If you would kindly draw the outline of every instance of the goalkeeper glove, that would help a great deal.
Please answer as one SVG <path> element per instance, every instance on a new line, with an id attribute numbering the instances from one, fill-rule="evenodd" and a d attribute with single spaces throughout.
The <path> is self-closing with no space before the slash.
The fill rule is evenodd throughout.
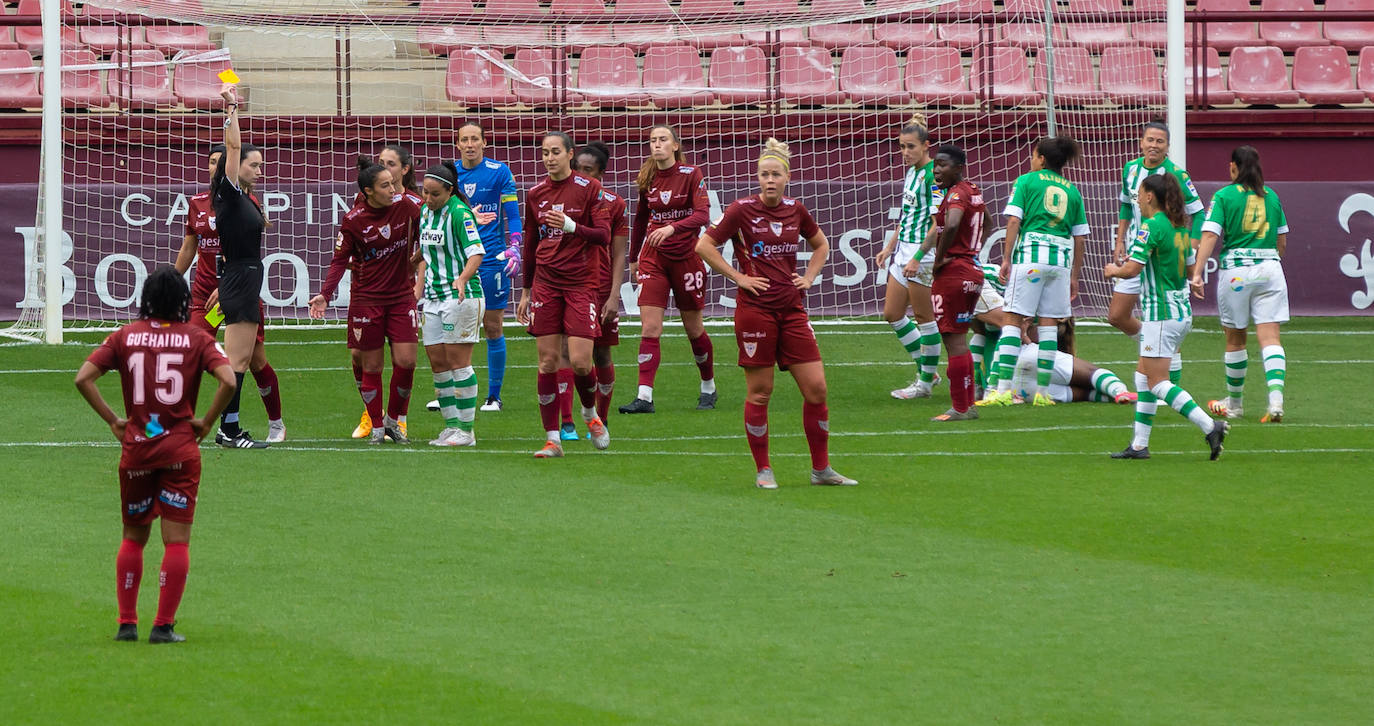
<path id="1" fill-rule="evenodd" d="M 509 244 L 503 255 L 506 262 L 504 273 L 509 278 L 513 278 L 517 272 L 521 270 L 522 264 L 522 259 L 521 255 L 522 247 L 522 233 L 511 233 L 509 236 Z"/>

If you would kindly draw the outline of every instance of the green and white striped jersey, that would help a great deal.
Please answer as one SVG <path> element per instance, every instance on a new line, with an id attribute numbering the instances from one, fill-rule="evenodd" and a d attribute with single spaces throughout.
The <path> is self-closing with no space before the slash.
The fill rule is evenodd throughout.
<path id="1" fill-rule="evenodd" d="M 427 205 L 423 205 L 420 226 L 420 249 L 426 265 L 424 292 L 425 299 L 441 301 L 456 299 L 454 287 L 470 256 L 483 254 L 484 250 L 473 211 L 455 195 L 440 212 L 436 212 Z M 478 275 L 474 274 L 464 289 L 464 297 L 481 297 L 483 293 Z"/>
<path id="2" fill-rule="evenodd" d="M 1143 264 L 1140 304 L 1143 321 L 1185 320 L 1192 318 L 1191 306 L 1188 295 L 1188 260 L 1192 251 L 1189 227 L 1174 227 L 1163 211 L 1146 220 L 1130 248 L 1130 259 Z"/>
<path id="3" fill-rule="evenodd" d="M 925 239 L 939 205 L 939 197 L 942 193 L 934 182 L 933 163 L 928 161 L 924 166 L 908 168 L 904 178 L 903 195 L 897 231 L 898 259 L 908 259 L 917 252 Z M 933 259 L 933 249 L 926 256 Z"/>
<path id="4" fill-rule="evenodd" d="M 985 263 L 981 265 L 981 270 L 983 275 L 984 281 L 1000 294 L 1005 294 L 1005 286 L 999 281 L 999 274 L 1000 270 L 999 266 Z"/>
<path id="5" fill-rule="evenodd" d="M 1124 241 L 1129 248 L 1141 227 L 1141 214 L 1138 202 L 1138 193 L 1140 185 L 1149 175 L 1171 173 L 1179 183 L 1183 196 L 1185 214 L 1196 216 L 1204 207 L 1187 171 L 1176 165 L 1166 157 L 1163 163 L 1157 167 L 1151 168 L 1145 166 L 1143 157 L 1128 162 L 1123 168 L 1122 186 L 1119 192 L 1120 211 L 1118 219 L 1130 221 Z M 1200 234 L 1200 220 L 1195 218 L 1191 228 Z"/>
<path id="6" fill-rule="evenodd" d="M 1231 184 L 1214 193 L 1202 230 L 1216 233 L 1222 240 L 1220 259 L 1221 269 L 1255 265 L 1267 260 L 1278 260 L 1277 236 L 1288 232 L 1286 217 L 1279 199 L 1271 187 L 1264 187 L 1265 194 L 1261 196 L 1237 184 Z"/>
<path id="7" fill-rule="evenodd" d="M 1081 195 L 1074 185 L 1059 174 L 1046 169 L 1022 174 L 1015 182 L 1011 199 L 1003 212 L 1005 216 L 1022 219 L 1018 240 L 1013 241 L 1012 264 L 1041 264 L 1065 267 L 1072 266 L 1074 246 L 1072 237 L 1089 235 L 1089 228 Z"/>

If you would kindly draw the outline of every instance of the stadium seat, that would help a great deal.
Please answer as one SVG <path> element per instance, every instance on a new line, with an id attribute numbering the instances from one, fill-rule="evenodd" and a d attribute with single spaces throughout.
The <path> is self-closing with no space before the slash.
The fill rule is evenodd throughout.
<path id="1" fill-rule="evenodd" d="M 975 89 L 979 88 L 981 72 L 989 62 L 991 88 L 987 89 L 995 106 L 1011 106 L 1041 103 L 1042 95 L 1034 87 L 1026 54 L 1020 47 L 999 46 L 986 50 L 980 49 L 974 53 L 971 71 L 971 82 Z"/>
<path id="2" fill-rule="evenodd" d="M 1325 22 L 1323 30 L 1324 36 L 1331 42 L 1352 50 L 1359 50 L 1366 46 L 1374 46 L 1374 22 Z M 1325 7 L 1327 11 L 1366 11 L 1374 15 L 1374 0 L 1327 0 Z"/>
<path id="3" fill-rule="evenodd" d="M 874 39 L 872 25 L 861 23 L 835 23 L 831 24 L 816 25 L 810 28 L 809 35 L 811 42 L 831 50 L 871 43 Z"/>
<path id="4" fill-rule="evenodd" d="M 144 27 L 122 27 L 114 25 L 92 25 L 79 27 L 78 32 L 79 40 L 99 55 L 107 56 L 122 48 L 126 50 L 142 50 L 150 47 L 144 37 Z M 83 6 L 83 16 L 100 17 L 108 17 L 126 14 L 121 10 L 95 6 L 89 3 Z"/>
<path id="5" fill-rule="evenodd" d="M 743 4 L 739 11 L 747 16 L 758 17 L 773 13 L 796 13 L 800 11 L 798 0 L 743 0 Z"/>
<path id="6" fill-rule="evenodd" d="M 1131 27 L 1131 35 L 1136 42 L 1147 47 L 1159 49 L 1165 47 L 1167 35 L 1164 20 L 1156 22 L 1132 22 Z M 1167 0 L 1135 0 L 1133 4 L 1133 10 L 1139 12 L 1166 13 Z M 1191 33 L 1187 37 L 1191 39 Z"/>
<path id="7" fill-rule="evenodd" d="M 1071 43 L 1083 46 L 1094 52 L 1098 52 L 1107 47 L 1133 44 L 1129 23 L 1116 21 L 1100 23 L 1067 23 L 1067 38 Z M 1068 11 L 1072 13 L 1107 13 L 1124 11 L 1121 0 L 1069 0 Z"/>
<path id="8" fill-rule="evenodd" d="M 843 52 L 840 64 L 839 89 L 853 101 L 864 105 L 887 104 L 895 105 L 908 103 L 910 96 L 903 89 L 902 78 L 896 54 L 893 50 L 884 46 L 856 46 L 847 48 Z"/>
<path id="9" fill-rule="evenodd" d="M 682 0 L 677 12 L 683 17 L 700 18 L 704 16 L 731 16 L 738 12 L 733 0 Z"/>
<path id="10" fill-rule="evenodd" d="M 205 26 L 185 25 L 183 26 L 152 26 L 145 29 L 145 36 L 148 44 L 170 57 L 180 52 L 203 52 L 213 50 L 217 47 L 210 39 L 208 30 Z"/>
<path id="11" fill-rule="evenodd" d="M 635 55 L 625 46 L 590 47 L 581 55 L 577 76 L 577 89 L 589 104 L 604 107 L 618 107 L 641 104 L 647 99 L 641 89 L 640 72 Z"/>
<path id="12" fill-rule="evenodd" d="M 119 67 L 107 71 L 109 93 L 121 107 L 132 109 L 145 109 L 166 108 L 175 106 L 177 102 L 172 90 L 165 58 L 160 51 L 152 49 L 116 52 L 111 61 Z M 126 67 L 127 62 L 133 67 Z"/>
<path id="13" fill-rule="evenodd" d="M 543 15 L 543 10 L 539 4 L 539 0 L 501 0 L 497 2 L 489 2 L 485 7 L 484 14 L 489 17 L 498 16 L 509 18 L 514 17 L 529 18 Z"/>
<path id="14" fill-rule="evenodd" d="M 673 10 L 669 0 L 617 0 L 613 9 L 615 13 L 650 14 L 660 14 L 666 16 L 673 15 Z"/>
<path id="15" fill-rule="evenodd" d="M 807 36 L 807 28 L 784 28 L 777 31 L 776 43 L 781 47 L 803 47 L 812 45 Z M 749 31 L 741 34 L 744 42 L 750 44 L 762 45 L 766 46 L 769 42 L 770 31 Z"/>
<path id="16" fill-rule="evenodd" d="M 719 48 L 738 47 L 746 44 L 741 34 L 735 33 L 689 34 L 690 29 L 686 32 L 679 32 L 677 42 L 684 42 L 704 50 L 713 50 Z"/>
<path id="17" fill-rule="evenodd" d="M 1357 88 L 1364 92 L 1370 100 L 1374 100 L 1374 47 L 1364 47 L 1358 57 L 1356 78 Z"/>
<path id="18" fill-rule="evenodd" d="M 607 11 L 603 0 L 552 0 L 548 11 L 553 14 L 561 14 L 567 16 L 575 16 L 579 19 L 586 15 L 603 14 Z"/>
<path id="19" fill-rule="evenodd" d="M 473 0 L 420 0 L 419 7 L 419 13 L 421 16 L 445 13 L 460 14 L 475 13 L 475 8 Z"/>
<path id="20" fill-rule="evenodd" d="M 481 45 L 484 41 L 480 27 L 475 25 L 464 26 L 426 26 L 417 28 L 416 33 L 417 43 L 422 52 L 442 56 L 446 56 L 463 49 Z"/>
<path id="21" fill-rule="evenodd" d="M 75 66 L 94 65 L 99 62 L 94 53 L 87 48 L 62 50 L 62 95 L 64 108 L 82 108 L 86 107 L 103 108 L 110 104 L 110 98 L 106 93 L 100 70 L 66 70 L 65 66 Z"/>
<path id="22" fill-rule="evenodd" d="M 1299 47 L 1295 52 L 1292 71 L 1293 88 L 1309 103 L 1315 105 L 1338 104 L 1357 104 L 1365 101 L 1365 94 L 1354 87 L 1349 56 L 1344 48 L 1336 46 Z"/>
<path id="23" fill-rule="evenodd" d="M 1100 59 L 1100 86 L 1103 93 L 1114 102 L 1127 106 L 1151 105 L 1162 104 L 1166 99 L 1162 81 L 1162 76 L 1153 51 L 1146 47 L 1112 47 L 1104 50 Z"/>
<path id="24" fill-rule="evenodd" d="M 446 76 L 446 95 L 449 100 L 471 106 L 509 105 L 516 103 L 516 96 L 511 92 L 509 81 L 505 72 L 471 49 L 460 49 L 449 55 Z"/>
<path id="25" fill-rule="evenodd" d="M 784 99 L 799 105 L 818 105 L 843 103 L 845 98 L 839 91 L 831 54 L 827 49 L 813 46 L 803 47 L 785 47 L 780 50 L 778 59 L 780 96 Z"/>
<path id="26" fill-rule="evenodd" d="M 911 48 L 906 55 L 905 86 L 915 103 L 923 105 L 968 105 L 975 102 L 976 96 L 969 88 L 969 81 L 964 72 L 959 51 L 955 48 L 944 46 L 924 46 Z"/>
<path id="27" fill-rule="evenodd" d="M 0 26 L 0 50 L 11 50 L 20 49 L 20 47 L 14 39 L 13 30 L 11 26 Z"/>
<path id="28" fill-rule="evenodd" d="M 766 17 L 771 14 L 799 12 L 798 0 L 745 0 L 739 11 L 747 17 Z M 777 31 L 776 42 L 781 46 L 811 46 L 806 28 L 796 27 L 794 28 L 784 28 Z M 766 44 L 770 42 L 771 31 L 749 31 L 741 34 L 745 43 L 752 44 Z"/>
<path id="29" fill-rule="evenodd" d="M 551 38 L 549 27 L 494 26 L 482 26 L 482 41 L 485 45 L 497 48 L 504 54 L 514 53 L 521 49 L 540 44 L 549 43 Z"/>
<path id="30" fill-rule="evenodd" d="M 1322 23 L 1316 22 L 1281 21 L 1283 22 L 1260 22 L 1259 27 L 1259 35 L 1265 44 L 1277 46 L 1290 53 L 1300 47 L 1325 45 L 1327 42 L 1322 33 Z M 1261 0 L 1261 10 L 1267 12 L 1301 12 L 1309 15 L 1317 12 L 1313 0 Z"/>
<path id="31" fill-rule="evenodd" d="M 1284 54 L 1279 48 L 1271 46 L 1252 46 L 1233 49 L 1230 55 L 1229 71 L 1229 86 L 1243 104 L 1272 104 L 1295 103 L 1299 100 L 1299 94 L 1291 88 Z"/>
<path id="32" fill-rule="evenodd" d="M 35 56 L 41 56 L 43 43 L 41 26 L 18 26 L 14 28 L 15 43 Z M 76 27 L 64 27 L 59 38 L 63 50 L 84 48 Z M 41 0 L 20 0 L 15 13 L 23 15 L 41 15 Z M 63 15 L 69 17 L 75 14 L 70 0 L 62 0 Z"/>
<path id="33" fill-rule="evenodd" d="M 512 66 L 523 76 L 532 79 L 545 79 L 550 83 L 550 87 L 537 86 L 523 81 L 518 76 L 512 78 L 512 89 L 517 99 L 524 103 L 532 105 L 546 105 L 557 100 L 557 73 L 555 63 L 555 50 L 546 48 L 521 48 L 515 51 Z M 573 98 L 575 94 L 569 93 L 569 99 Z"/>
<path id="34" fill-rule="evenodd" d="M 1004 0 L 1004 13 L 1020 15 L 1016 20 L 1009 19 L 1001 28 L 1002 41 L 1025 48 L 1033 48 L 1045 45 L 1045 27 L 1044 23 L 1045 9 L 1044 0 Z M 1054 36 L 1056 43 L 1066 40 L 1065 29 L 1062 24 L 1056 24 Z"/>
<path id="35" fill-rule="evenodd" d="M 637 53 L 643 53 L 647 48 L 657 45 L 680 43 L 689 43 L 691 39 L 680 35 L 678 30 L 684 26 L 652 24 L 637 24 L 615 24 L 613 32 L 616 43 L 624 45 Z M 736 45 L 739 42 L 736 36 Z"/>
<path id="36" fill-rule="evenodd" d="M 1089 105 L 1101 103 L 1105 97 L 1098 90 L 1093 67 L 1093 60 L 1087 48 L 1077 46 L 1055 47 L 1053 56 L 1054 76 L 1054 96 L 1057 104 L 1078 105 Z M 1046 51 L 1042 48 L 1036 52 L 1035 73 L 1035 87 L 1038 92 L 1048 93 L 1048 73 L 1049 65 L 1046 61 Z"/>
<path id="37" fill-rule="evenodd" d="M 708 68 L 709 86 L 722 104 L 729 105 L 756 104 L 767 100 L 768 77 L 768 62 L 762 50 L 753 46 L 741 46 L 714 49 L 710 55 Z"/>
<path id="38" fill-rule="evenodd" d="M 1235 102 L 1235 94 L 1227 89 L 1221 66 L 1219 53 L 1216 49 L 1208 47 L 1206 51 L 1206 63 L 1205 67 L 1206 85 L 1198 84 L 1199 94 L 1205 91 L 1206 96 L 1200 96 L 1198 100 L 1205 106 L 1218 105 L 1228 105 Z M 1193 104 L 1194 78 L 1194 54 L 1192 48 L 1185 48 L 1185 75 L 1184 80 L 1186 103 Z"/>
<path id="39" fill-rule="evenodd" d="M 643 57 L 643 88 L 656 90 L 646 92 L 656 107 L 661 109 L 678 108 L 711 104 L 713 96 L 709 91 L 701 90 L 706 87 L 699 50 L 695 47 L 683 44 L 653 46 L 648 48 Z M 678 89 L 674 92 L 664 92 L 668 89 Z"/>
<path id="40" fill-rule="evenodd" d="M 173 92 L 181 104 L 189 108 L 204 110 L 219 110 L 224 105 L 219 92 L 222 83 L 217 77 L 218 73 L 230 66 L 227 59 L 202 63 L 184 63 L 176 65 L 173 74 Z"/>
<path id="41" fill-rule="evenodd" d="M 895 49 L 905 49 L 913 46 L 932 45 L 937 43 L 938 39 L 935 25 L 929 24 L 898 22 L 879 24 L 873 27 L 874 41 Z"/>
<path id="42" fill-rule="evenodd" d="M 34 72 L 0 74 L 0 108 L 10 109 L 17 108 L 36 108 L 41 106 L 42 100 L 38 75 L 31 56 L 27 51 L 20 49 L 0 49 L 0 69 L 16 69 L 31 68 Z"/>
<path id="43" fill-rule="evenodd" d="M 980 33 L 980 26 L 973 23 L 947 23 L 937 26 L 937 41 L 941 44 L 948 45 L 963 50 L 970 50 L 984 41 Z M 1001 26 L 991 26 L 989 30 L 988 42 L 995 43 L 1000 36 Z"/>
<path id="44" fill-rule="evenodd" d="M 570 51 L 577 53 L 588 47 L 610 45 L 615 44 L 616 40 L 612 32 L 612 26 L 599 24 L 572 24 L 564 26 L 565 34 L 564 39 Z"/>
<path id="45" fill-rule="evenodd" d="M 1225 23 L 1208 23 L 1206 27 L 1206 44 L 1215 47 L 1224 52 L 1236 47 L 1257 45 L 1260 43 L 1255 22 L 1227 22 Z M 1236 11 L 1245 12 L 1252 11 L 1249 0 L 1198 0 L 1197 11 Z"/>

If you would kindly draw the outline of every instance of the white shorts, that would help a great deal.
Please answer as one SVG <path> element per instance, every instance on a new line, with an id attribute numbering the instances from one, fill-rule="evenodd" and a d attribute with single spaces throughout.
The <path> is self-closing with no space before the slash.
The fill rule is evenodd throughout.
<path id="1" fill-rule="evenodd" d="M 1013 380 L 1013 388 L 1024 393 L 1034 394 L 1037 388 L 1038 370 L 1038 344 L 1031 343 L 1023 346 L 1018 356 L 1017 365 Z M 1056 351 L 1055 359 L 1051 374 L 1051 385 L 1068 386 L 1072 378 L 1074 357 L 1061 351 Z"/>
<path id="2" fill-rule="evenodd" d="M 928 288 L 932 286 L 933 280 L 933 262 L 925 262 L 919 265 L 917 274 L 910 278 L 906 277 L 903 271 L 906 263 L 898 264 L 895 261 L 889 264 L 888 271 L 889 276 L 904 285 L 912 283 Z"/>
<path id="3" fill-rule="evenodd" d="M 472 344 L 478 342 L 485 305 L 482 297 L 470 297 L 461 301 L 455 300 L 424 300 L 422 306 L 423 314 L 422 333 L 424 345 L 455 344 Z"/>
<path id="4" fill-rule="evenodd" d="M 1289 318 L 1288 295 L 1284 273 L 1280 261 L 1268 260 L 1256 265 L 1223 269 L 1218 273 L 1217 295 L 1219 318 L 1223 328 L 1244 329 L 1253 324 L 1288 322 Z"/>
<path id="5" fill-rule="evenodd" d="M 1023 263 L 1012 265 L 1006 291 L 1006 311 L 1027 317 L 1036 316 L 1060 319 L 1071 317 L 1070 286 L 1070 268 L 1052 265 Z"/>
<path id="6" fill-rule="evenodd" d="M 973 313 L 975 317 L 1003 307 L 1004 305 L 1004 300 L 1002 296 L 990 283 L 985 280 L 981 289 L 979 299 L 975 305 Z"/>
<path id="7" fill-rule="evenodd" d="M 1119 278 L 1115 279 L 1113 289 L 1114 293 L 1139 296 L 1142 290 L 1141 275 L 1130 278 Z"/>
<path id="8" fill-rule="evenodd" d="M 1181 350 L 1182 342 L 1191 329 L 1192 317 L 1184 320 L 1142 321 L 1139 337 L 1139 356 L 1143 358 L 1170 358 Z"/>

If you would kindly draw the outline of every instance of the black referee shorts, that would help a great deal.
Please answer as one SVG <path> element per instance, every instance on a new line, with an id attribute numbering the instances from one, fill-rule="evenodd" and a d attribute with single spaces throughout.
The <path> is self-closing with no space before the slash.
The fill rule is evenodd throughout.
<path id="1" fill-rule="evenodd" d="M 225 317 L 224 321 L 226 325 L 245 322 L 262 323 L 260 301 L 260 294 L 264 276 L 264 269 L 262 263 L 256 260 L 225 261 L 219 284 L 219 305 Z"/>

